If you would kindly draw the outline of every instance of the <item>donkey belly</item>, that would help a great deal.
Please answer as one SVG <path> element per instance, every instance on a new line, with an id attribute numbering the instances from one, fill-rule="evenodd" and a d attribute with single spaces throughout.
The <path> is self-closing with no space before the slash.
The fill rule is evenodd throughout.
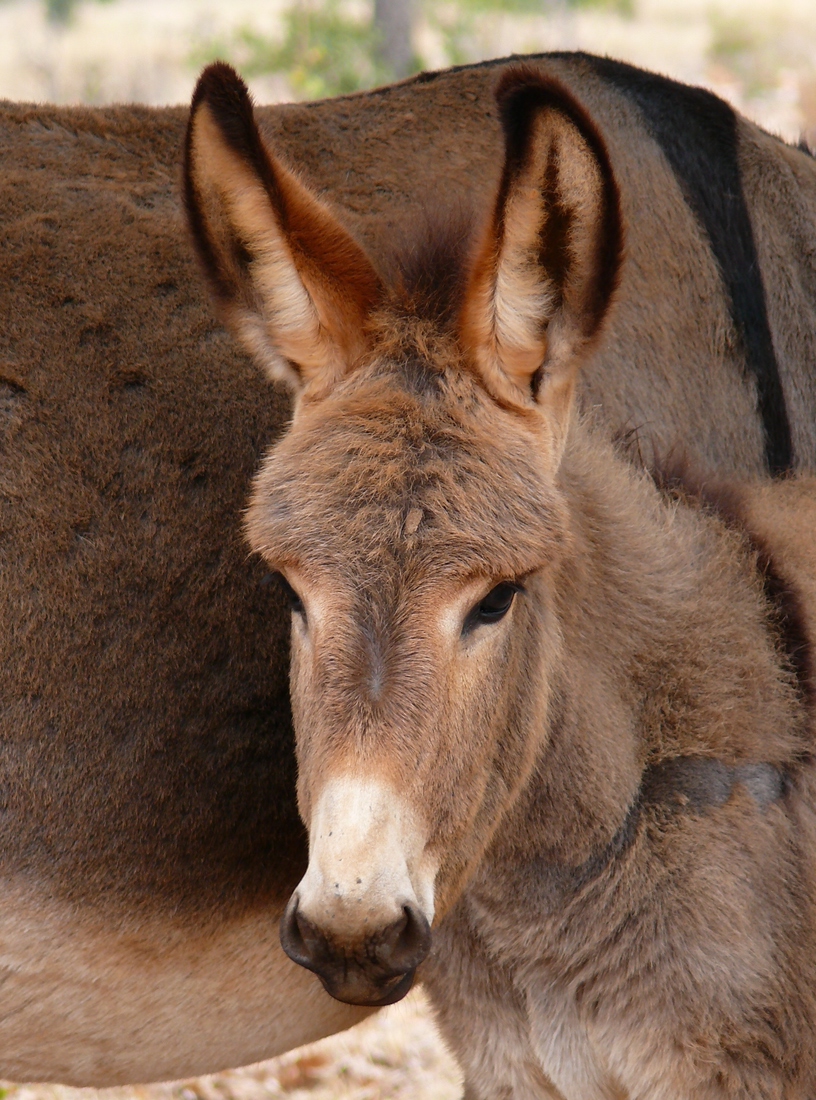
<path id="1" fill-rule="evenodd" d="M 110 922 L 95 921 L 65 903 L 56 903 L 27 883 L 4 880 L 0 908 L 0 1076 L 16 1080 L 46 1079 L 77 1085 L 107 1086 L 127 1082 L 177 1078 L 225 1067 L 254 1062 L 352 1025 L 367 1013 L 329 999 L 310 974 L 288 961 L 279 946 L 277 926 L 280 913 L 271 911 L 204 926 L 154 918 L 115 929 Z"/>

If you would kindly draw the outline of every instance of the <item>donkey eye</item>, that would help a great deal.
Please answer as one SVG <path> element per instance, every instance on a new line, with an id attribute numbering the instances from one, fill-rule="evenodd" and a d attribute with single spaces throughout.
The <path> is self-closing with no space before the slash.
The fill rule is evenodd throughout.
<path id="1" fill-rule="evenodd" d="M 305 609 L 301 598 L 282 574 L 278 574 L 281 589 L 291 611 L 305 616 Z"/>
<path id="2" fill-rule="evenodd" d="M 517 592 L 522 590 L 520 585 L 509 582 L 502 582 L 494 587 L 472 610 L 467 617 L 464 624 L 463 632 L 467 632 L 477 625 L 495 623 L 499 621 L 506 615 L 510 608 Z"/>

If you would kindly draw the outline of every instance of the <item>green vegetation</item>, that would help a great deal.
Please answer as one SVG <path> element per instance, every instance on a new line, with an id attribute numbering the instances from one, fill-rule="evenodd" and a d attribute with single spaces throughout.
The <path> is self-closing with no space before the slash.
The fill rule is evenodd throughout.
<path id="1" fill-rule="evenodd" d="M 709 59 L 729 71 L 743 86 L 748 98 L 759 96 L 778 86 L 780 69 L 798 64 L 807 70 L 812 63 L 807 55 L 798 44 L 795 30 L 785 19 L 770 12 L 751 20 L 713 8 L 709 15 L 712 37 L 708 53 Z"/>
<path id="2" fill-rule="evenodd" d="M 66 26 L 70 21 L 76 6 L 77 0 L 44 0 L 47 18 L 53 24 Z M 111 2 L 111 0 L 97 0 L 97 2 Z"/>
<path id="3" fill-rule="evenodd" d="M 284 15 L 283 35 L 275 40 L 246 25 L 228 40 L 211 40 L 193 51 L 189 60 L 195 68 L 219 58 L 230 61 L 248 77 L 274 73 L 284 74 L 295 94 L 307 100 L 359 91 L 394 79 L 394 74 L 379 54 L 380 37 L 373 20 L 373 2 L 361 17 L 359 7 L 351 11 L 342 0 L 295 0 Z M 544 15 L 568 8 L 594 7 L 632 16 L 634 0 L 463 0 L 440 4 L 433 0 L 425 0 L 424 15 L 439 36 L 449 65 L 482 59 L 474 47 L 480 19 L 491 14 Z M 412 71 L 420 71 L 424 61 L 417 56 Z M 71 4 L 75 0 L 45 0 L 57 4 Z"/>
<path id="4" fill-rule="evenodd" d="M 363 21 L 346 13 L 338 0 L 324 0 L 319 4 L 295 3 L 286 13 L 283 40 L 275 41 L 248 27 L 242 28 L 230 42 L 213 42 L 196 52 L 193 60 L 198 65 L 219 57 L 232 61 L 248 77 L 268 73 L 284 73 L 295 93 L 306 100 L 349 93 L 388 81 L 393 76 L 377 56 L 378 36 L 370 18 Z"/>
<path id="5" fill-rule="evenodd" d="M 48 19 L 51 23 L 65 24 L 69 21 L 73 8 L 75 4 L 75 0 L 45 0 L 46 11 Z"/>

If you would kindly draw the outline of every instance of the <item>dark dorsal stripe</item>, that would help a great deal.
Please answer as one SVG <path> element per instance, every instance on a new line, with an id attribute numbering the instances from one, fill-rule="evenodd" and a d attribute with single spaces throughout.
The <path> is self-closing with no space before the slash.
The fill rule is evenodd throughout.
<path id="1" fill-rule="evenodd" d="M 745 790 L 763 813 L 786 793 L 788 782 L 786 772 L 775 764 L 763 763 L 729 765 L 717 759 L 693 757 L 677 757 L 649 767 L 644 771 L 639 790 L 621 826 L 606 847 L 574 871 L 575 885 L 582 886 L 592 881 L 611 863 L 627 852 L 635 838 L 644 815 L 663 816 L 679 813 L 701 815 L 725 805 L 739 786 Z"/>
<path id="2" fill-rule="evenodd" d="M 662 150 L 676 176 L 686 200 L 707 235 L 726 287 L 733 323 L 743 348 L 747 368 L 756 381 L 758 410 L 763 424 L 767 465 L 772 476 L 792 469 L 793 453 L 789 420 L 769 324 L 764 287 L 739 169 L 735 112 L 714 94 L 639 70 L 623 63 L 587 55 L 563 54 L 564 59 L 579 56 L 600 76 L 628 96 L 639 108 L 650 134 Z"/>

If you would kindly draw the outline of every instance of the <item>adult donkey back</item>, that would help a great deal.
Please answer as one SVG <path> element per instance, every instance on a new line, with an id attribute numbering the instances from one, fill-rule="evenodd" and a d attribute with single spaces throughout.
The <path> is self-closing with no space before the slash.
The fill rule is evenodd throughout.
<path id="1" fill-rule="evenodd" d="M 254 1060 L 350 1023 L 360 1014 L 333 1002 L 279 951 L 277 921 L 306 864 L 306 843 L 294 800 L 295 769 L 288 701 L 288 612 L 267 567 L 247 554 L 240 523 L 252 472 L 289 417 L 288 397 L 267 385 L 211 319 L 191 263 L 176 192 L 178 152 L 187 115 L 183 110 L 63 110 L 5 105 L 2 110 L 2 329 L 0 333 L 0 677 L 3 897 L 0 932 L 4 1011 L 0 1020 L 0 1074 L 90 1084 L 177 1076 Z M 752 472 L 814 461 L 814 222 L 816 174 L 812 160 L 740 119 L 713 97 L 611 62 L 555 55 L 535 63 L 561 78 L 598 121 L 620 183 L 629 247 L 618 300 L 583 395 L 614 427 L 667 450 L 677 441 L 712 465 Z M 319 191 L 328 190 L 347 227 L 386 268 L 394 234 L 440 194 L 486 210 L 501 168 L 501 144 L 493 100 L 499 62 L 328 103 L 261 110 L 262 129 Z"/>

